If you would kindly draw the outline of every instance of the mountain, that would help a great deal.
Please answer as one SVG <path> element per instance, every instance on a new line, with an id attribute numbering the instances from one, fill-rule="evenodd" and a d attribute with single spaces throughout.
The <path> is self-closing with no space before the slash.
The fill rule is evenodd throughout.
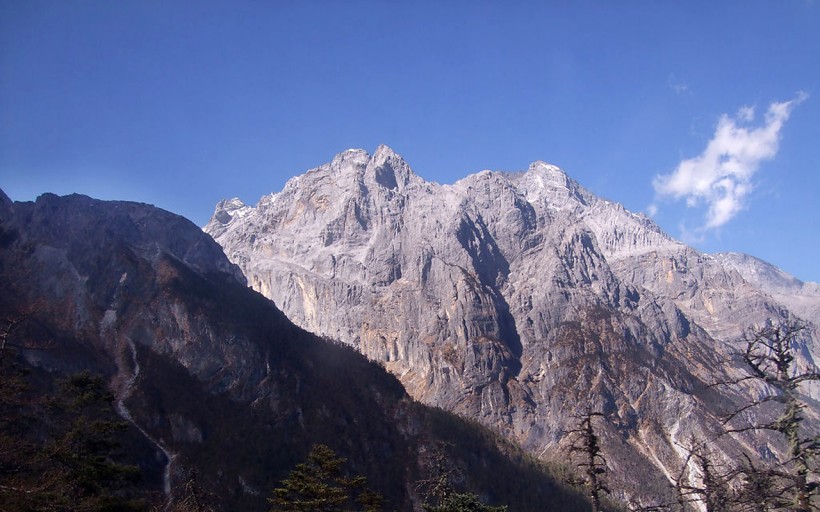
<path id="1" fill-rule="evenodd" d="M 601 428 L 610 467 L 623 497 L 646 502 L 669 493 L 670 482 L 686 463 L 684 447 L 694 440 L 712 439 L 720 427 L 720 417 L 760 391 L 749 387 L 727 390 L 713 385 L 743 375 L 736 357 L 737 341 L 751 328 L 799 317 L 810 325 L 799 342 L 800 367 L 813 368 L 818 355 L 815 298 L 810 285 L 804 308 L 792 281 L 758 281 L 736 259 L 699 253 L 663 233 L 650 219 L 590 193 L 555 166 L 538 161 L 521 173 L 481 171 L 448 186 L 423 180 L 396 152 L 382 145 L 371 155 L 362 150 L 348 150 L 322 165 L 288 181 L 283 190 L 264 197 L 253 207 L 234 199 L 220 202 L 205 229 L 224 249 L 229 259 L 241 268 L 250 286 L 270 299 L 299 326 L 350 345 L 394 374 L 414 398 L 486 424 L 540 458 L 560 455 L 579 414 L 586 410 L 604 412 L 610 420 Z M 715 450 L 727 460 L 748 452 L 763 457 L 769 448 L 767 438 L 735 435 L 714 440 Z"/>
<path id="2" fill-rule="evenodd" d="M 350 348 L 321 339 L 292 324 L 270 301 L 248 288 L 239 268 L 227 260 L 219 245 L 186 219 L 148 205 L 44 194 L 34 202 L 14 202 L 0 192 L 0 341 L 0 503 L 26 502 L 19 510 L 31 510 L 33 497 L 77 500 L 79 495 L 66 495 L 59 483 L 89 493 L 99 485 L 101 477 L 89 481 L 76 476 L 81 452 L 63 462 L 51 447 L 85 440 L 95 449 L 85 457 L 97 466 L 138 467 L 144 480 L 116 490 L 116 499 L 140 497 L 144 508 L 151 504 L 168 510 L 190 498 L 194 482 L 198 498 L 214 510 L 269 510 L 266 498 L 315 443 L 324 443 L 345 459 L 350 472 L 366 476 L 371 487 L 384 495 L 390 508 L 417 510 L 423 497 L 415 482 L 433 477 L 437 449 L 453 468 L 462 468 L 455 486 L 478 494 L 485 502 L 509 504 L 514 510 L 585 510 L 587 502 L 512 445 L 477 425 L 411 400 L 397 379 Z M 100 402 L 92 415 L 54 408 L 68 381 L 81 393 L 63 402 L 82 405 Z M 121 431 L 112 418 L 126 422 L 115 444 L 110 433 Z M 15 457 L 24 445 L 32 457 Z M 95 438 L 105 431 L 105 444 Z"/>
<path id="3" fill-rule="evenodd" d="M 736 270 L 749 283 L 756 287 L 763 293 L 767 294 L 785 307 L 806 319 L 820 319 L 820 283 L 803 282 L 774 266 L 750 255 L 735 253 L 721 253 L 714 255 L 724 266 Z"/>

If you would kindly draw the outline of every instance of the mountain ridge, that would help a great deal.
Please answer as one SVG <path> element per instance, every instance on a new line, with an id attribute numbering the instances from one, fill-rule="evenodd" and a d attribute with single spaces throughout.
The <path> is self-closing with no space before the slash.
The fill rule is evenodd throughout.
<path id="1" fill-rule="evenodd" d="M 134 456 L 148 475 L 151 489 L 140 492 L 159 508 L 170 507 L 183 501 L 193 474 L 213 510 L 269 510 L 266 497 L 292 466 L 304 459 L 311 444 L 324 442 L 348 460 L 348 466 L 388 499 L 388 505 L 404 510 L 418 510 L 424 498 L 414 483 L 430 476 L 432 451 L 440 449 L 450 463 L 465 470 L 457 488 L 479 493 L 484 501 L 508 503 L 522 510 L 556 507 L 582 511 L 586 504 L 579 494 L 516 451 L 515 447 L 470 423 L 411 401 L 398 380 L 348 347 L 330 343 L 293 325 L 271 302 L 252 290 L 211 238 L 186 219 L 144 204 L 45 194 L 35 202 L 3 203 L 0 215 L 0 279 L 5 292 L 0 298 L 0 318 L 3 337 L 0 368 L 4 373 L 15 365 L 52 385 L 81 371 L 101 378 L 112 390 L 116 412 L 129 423 L 129 436 L 140 439 Z M 17 417 L 14 407 L 4 420 L 23 426 L 21 440 L 43 443 L 48 420 Z M 49 395 L 51 388 L 32 379 L 32 389 L 23 399 Z M 511 478 L 493 481 L 483 468 L 489 465 L 503 469 Z M 19 475 L 3 472 L 0 499 L 16 488 L 4 485 Z M 35 474 L 33 481 L 14 481 L 14 486 L 29 485 L 33 494 L 43 487 Z M 50 461 L 49 472 L 60 462 Z"/>
<path id="2" fill-rule="evenodd" d="M 398 376 L 412 396 L 490 425 L 538 455 L 561 445 L 571 417 L 571 404 L 612 411 L 617 420 L 608 434 L 642 470 L 641 476 L 658 485 L 681 464 L 679 445 L 689 435 L 703 436 L 717 426 L 720 409 L 738 398 L 713 393 L 709 383 L 737 375 L 738 365 L 730 364 L 733 342 L 764 319 L 785 320 L 796 314 L 766 291 L 744 279 L 738 271 L 669 237 L 650 219 L 592 194 L 556 167 L 539 161 L 520 173 L 481 171 L 447 186 L 427 181 L 405 170 L 401 187 L 386 186 L 375 177 L 410 167 L 390 149 L 380 145 L 373 157 L 360 150 L 338 154 L 333 160 L 289 181 L 282 191 L 263 197 L 255 207 L 242 206 L 242 216 L 215 215 L 205 228 L 243 270 L 250 285 L 275 302 L 292 319 L 304 328 L 348 343 Z M 804 338 L 801 364 L 811 366 L 816 359 L 817 326 Z M 747 442 L 732 438 L 722 449 L 727 457 Z"/>

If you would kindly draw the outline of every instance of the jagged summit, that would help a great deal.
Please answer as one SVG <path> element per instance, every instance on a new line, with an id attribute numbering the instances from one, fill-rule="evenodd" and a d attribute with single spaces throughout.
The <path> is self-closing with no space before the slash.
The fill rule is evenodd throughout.
<path id="1" fill-rule="evenodd" d="M 485 208 L 492 204 L 499 209 L 505 204 L 513 205 L 510 213 L 532 209 L 542 210 L 548 215 L 564 215 L 559 212 L 582 217 L 587 228 L 595 232 L 607 255 L 616 258 L 663 245 L 675 247 L 681 245 L 667 236 L 648 218 L 627 211 L 619 204 L 600 200 L 557 166 L 541 161 L 534 162 L 523 172 L 482 171 L 465 177 L 450 186 L 426 181 L 417 175 L 400 155 L 386 145 L 380 145 L 372 155 L 361 149 L 349 149 L 336 155 L 330 163 L 319 166 L 289 180 L 282 191 L 265 196 L 254 206 L 247 206 L 236 199 L 219 203 L 211 220 L 204 229 L 216 237 L 222 236 L 233 222 L 246 226 L 269 222 L 271 211 L 283 208 L 289 211 L 287 215 L 278 214 L 277 218 L 311 231 L 324 222 L 334 234 L 343 223 L 348 232 L 357 225 L 367 229 L 372 215 L 397 217 L 398 212 L 406 212 L 406 204 L 411 197 L 418 208 L 427 207 L 451 215 L 469 205 Z"/>
<path id="2" fill-rule="evenodd" d="M 522 173 L 482 171 L 445 186 L 423 180 L 391 149 L 381 145 L 372 156 L 361 150 L 344 151 L 330 162 L 289 181 L 282 191 L 265 197 L 245 215 L 215 216 L 205 229 L 222 245 L 230 259 L 241 266 L 251 286 L 273 300 L 298 325 L 352 345 L 396 374 L 415 398 L 487 423 L 539 455 L 560 443 L 579 404 L 613 413 L 623 429 L 605 434 L 621 443 L 617 457 L 635 469 L 621 475 L 625 482 L 659 482 L 679 471 L 676 446 L 715 427 L 716 402 L 694 393 L 719 375 L 730 379 L 731 342 L 761 320 L 798 315 L 811 322 L 811 308 L 789 310 L 789 301 L 767 292 L 719 259 L 701 254 L 665 234 L 646 216 L 629 212 L 622 205 L 598 198 L 555 166 L 538 160 Z M 817 331 L 814 325 L 802 351 L 805 364 L 815 364 Z M 738 447 L 729 439 L 722 448 L 729 454 Z"/>
<path id="3" fill-rule="evenodd" d="M 390 147 L 384 144 L 380 144 L 377 148 L 373 155 L 373 159 L 379 162 L 383 162 L 388 159 L 394 159 L 403 160 L 403 158 Z"/>
<path id="4" fill-rule="evenodd" d="M 568 187 L 570 183 L 575 183 L 567 174 L 566 172 L 559 167 L 541 160 L 536 161 L 531 163 L 524 174 L 532 174 L 548 180 L 550 182 L 562 185 L 560 186 Z"/>
<path id="5" fill-rule="evenodd" d="M 388 189 L 397 189 L 402 190 L 409 185 L 413 178 L 417 178 L 409 166 L 401 156 L 396 153 L 389 147 L 385 145 L 380 145 L 370 160 L 367 171 L 372 172 L 372 177 L 376 183 Z"/>
<path id="6" fill-rule="evenodd" d="M 250 209 L 238 198 L 233 198 L 220 201 L 216 206 L 213 217 L 216 221 L 222 224 L 227 224 L 235 215 L 244 216 Z"/>
<path id="7" fill-rule="evenodd" d="M 354 165 L 364 166 L 370 158 L 370 156 L 366 150 L 362 149 L 348 149 L 334 156 L 330 164 L 330 168 L 335 170 L 345 168 Z"/>
<path id="8" fill-rule="evenodd" d="M 372 155 L 361 149 L 349 149 L 336 155 L 329 164 L 322 165 L 309 171 L 303 175 L 294 179 L 294 184 L 302 183 L 304 179 L 323 180 L 329 180 L 338 186 L 361 186 L 380 187 L 388 189 L 402 188 L 410 183 L 410 179 L 417 178 L 402 157 L 386 145 L 380 145 Z M 289 189 L 286 184 L 285 190 Z"/>

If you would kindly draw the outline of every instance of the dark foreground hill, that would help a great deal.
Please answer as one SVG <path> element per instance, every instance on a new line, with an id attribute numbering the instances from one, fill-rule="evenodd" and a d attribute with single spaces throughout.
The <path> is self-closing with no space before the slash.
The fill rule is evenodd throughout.
<path id="1" fill-rule="evenodd" d="M 440 450 L 453 472 L 456 489 L 476 493 L 487 503 L 510 505 L 510 510 L 587 510 L 586 502 L 515 448 L 477 425 L 412 401 L 397 379 L 349 348 L 319 338 L 293 325 L 271 302 L 247 287 L 240 271 L 226 259 L 218 245 L 188 220 L 150 206 L 123 202 L 102 202 L 83 196 L 42 195 L 35 203 L 13 203 L 0 193 L 0 311 L 2 340 L 0 394 L 0 501 L 7 510 L 52 509 L 62 500 L 79 502 L 95 492 L 123 509 L 126 503 L 140 510 L 180 503 L 194 491 L 214 510 L 267 510 L 272 490 L 316 443 L 324 443 L 345 459 L 348 472 L 368 477 L 368 486 L 385 496 L 389 509 L 418 510 L 424 497 L 416 483 L 433 476 L 432 453 Z"/>

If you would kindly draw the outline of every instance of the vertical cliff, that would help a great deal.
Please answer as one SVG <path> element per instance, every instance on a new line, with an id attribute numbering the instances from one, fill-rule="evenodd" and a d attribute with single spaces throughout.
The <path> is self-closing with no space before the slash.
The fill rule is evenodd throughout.
<path id="1" fill-rule="evenodd" d="M 449 186 L 428 182 L 413 173 L 399 155 L 382 145 L 372 156 L 361 150 L 344 151 L 328 163 L 290 180 L 282 191 L 264 197 L 252 207 L 235 200 L 220 203 L 206 229 L 224 248 L 229 258 L 241 267 L 251 286 L 275 302 L 289 318 L 304 328 L 352 345 L 396 375 L 414 397 L 492 426 L 539 456 L 558 452 L 577 412 L 587 407 L 606 412 L 612 420 L 606 426 L 613 463 L 624 482 L 647 481 L 660 488 L 683 463 L 680 446 L 692 436 L 703 439 L 719 427 L 717 418 L 739 397 L 710 385 L 738 374 L 732 359 L 734 343 L 749 327 L 800 315 L 717 257 L 701 254 L 664 234 L 651 220 L 592 194 L 556 167 L 539 161 L 520 173 L 481 171 Z M 814 365 L 816 325 L 802 341 L 802 365 Z M 749 441 L 725 437 L 718 443 L 727 457 L 749 448 Z"/>

